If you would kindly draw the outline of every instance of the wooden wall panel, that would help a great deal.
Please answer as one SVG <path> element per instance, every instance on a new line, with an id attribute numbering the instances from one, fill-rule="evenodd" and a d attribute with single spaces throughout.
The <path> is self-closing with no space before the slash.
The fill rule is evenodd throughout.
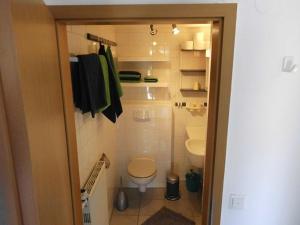
<path id="1" fill-rule="evenodd" d="M 5 105 L 7 109 L 8 128 L 11 135 L 12 149 L 21 204 L 21 209 L 23 213 L 24 224 L 33 225 L 39 224 L 50 225 L 73 224 L 73 217 L 67 148 L 62 93 L 58 57 L 55 26 L 53 19 L 47 8 L 41 0 L 16 0 L 12 1 L 4 0 L 0 2 L 1 40 L 1 77 L 3 82 Z"/>
<path id="2" fill-rule="evenodd" d="M 5 111 L 3 93 L 2 84 L 0 78 L 0 225 L 21 225 L 22 223 L 21 213 L 19 203 L 19 197 L 18 195 L 12 156 L 6 117 L 6 113 Z M 1 78 L 1 72 L 0 75 Z"/>
<path id="3" fill-rule="evenodd" d="M 57 24 L 56 27 L 57 33 L 57 37 L 59 49 L 59 53 L 61 72 L 62 89 L 63 91 L 64 107 L 66 130 L 67 134 L 68 154 L 69 159 L 70 175 L 72 195 L 74 218 L 74 225 L 82 225 L 83 218 L 82 217 L 81 197 L 80 188 L 80 182 L 77 146 L 75 120 L 72 90 L 72 83 L 70 67 L 69 62 L 69 55 L 67 39 L 67 34 L 66 25 L 62 24 Z"/>
<path id="4" fill-rule="evenodd" d="M 20 83 L 19 78 L 19 70 L 17 64 L 16 50 L 13 32 L 12 21 L 12 6 L 10 1 L 6 0 L 0 2 L 0 60 L 1 78 L 3 86 L 3 91 L 4 103 L 6 110 L 7 121 L 10 138 L 11 149 L 13 157 L 16 177 L 17 177 L 17 185 L 20 198 L 20 205 L 22 212 L 24 224 L 31 224 L 33 225 L 38 224 L 37 210 L 35 197 L 33 191 L 33 181 L 29 145 L 25 120 L 24 108 L 23 103 Z"/>

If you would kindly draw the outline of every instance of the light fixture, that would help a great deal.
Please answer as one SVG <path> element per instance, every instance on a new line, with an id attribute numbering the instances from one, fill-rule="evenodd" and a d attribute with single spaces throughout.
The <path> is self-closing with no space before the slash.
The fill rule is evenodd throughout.
<path id="1" fill-rule="evenodd" d="M 176 24 L 172 24 L 172 34 L 174 35 L 176 35 L 181 31 L 178 29 Z"/>
<path id="2" fill-rule="evenodd" d="M 152 35 L 156 35 L 158 31 L 157 29 L 154 29 L 154 25 L 152 24 L 150 24 L 150 34 Z"/>

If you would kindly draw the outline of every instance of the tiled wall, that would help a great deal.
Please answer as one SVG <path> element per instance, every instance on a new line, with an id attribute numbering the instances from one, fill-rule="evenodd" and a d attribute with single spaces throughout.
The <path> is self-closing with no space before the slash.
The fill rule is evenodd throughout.
<path id="1" fill-rule="evenodd" d="M 181 31 L 178 35 L 172 35 L 171 30 L 171 25 L 154 25 L 158 30 L 158 34 L 154 36 L 149 35 L 150 30 L 148 25 L 124 25 L 116 27 L 116 38 L 118 45 L 118 57 L 140 57 L 149 54 L 150 50 L 155 58 L 161 52 L 170 59 L 166 62 L 120 62 L 118 65 L 119 69 L 127 69 L 140 71 L 143 75 L 147 74 L 148 70 L 152 68 L 152 75 L 158 77 L 160 82 L 167 82 L 169 85 L 169 94 L 173 108 L 174 133 L 173 136 L 173 149 L 172 154 L 175 172 L 179 174 L 181 179 L 185 179 L 185 174 L 191 166 L 186 156 L 184 143 L 187 138 L 186 136 L 185 127 L 190 125 L 206 127 L 207 119 L 207 110 L 203 109 L 199 112 L 195 112 L 191 113 L 184 108 L 178 108 L 174 106 L 175 102 L 198 103 L 202 103 L 207 102 L 207 94 L 199 94 L 183 93 L 179 91 L 181 86 L 191 86 L 195 80 L 200 80 L 201 87 L 207 87 L 207 76 L 181 76 L 180 70 L 180 44 L 184 41 L 193 40 L 194 33 L 200 31 L 204 32 L 204 40 L 210 42 L 210 26 L 206 25 L 200 28 L 182 26 L 178 26 Z M 126 88 L 124 99 L 128 99 L 133 98 L 139 100 L 147 98 L 147 94 L 148 90 L 140 88 Z M 150 88 L 150 93 L 159 98 L 166 95 L 162 88 Z M 199 138 L 205 138 L 205 132 L 203 132 Z M 209 67 L 209 58 L 207 58 L 207 67 Z M 153 46 L 153 42 L 156 42 L 156 46 Z M 209 68 L 207 68 L 207 75 L 209 72 Z"/>
<path id="2" fill-rule="evenodd" d="M 205 109 L 200 112 L 194 113 L 190 113 L 184 108 L 178 108 L 174 106 L 175 102 L 193 102 L 202 103 L 207 101 L 207 94 L 190 94 L 186 95 L 180 92 L 181 82 L 181 75 L 179 69 L 179 64 L 180 44 L 184 41 L 193 39 L 193 35 L 199 28 L 178 27 L 182 30 L 177 36 L 172 35 L 170 25 L 160 25 L 155 27 L 158 28 L 158 35 L 154 36 L 149 35 L 149 27 L 141 25 L 128 26 L 68 26 L 68 36 L 69 52 L 73 54 L 83 54 L 96 51 L 96 47 L 92 42 L 85 40 L 84 33 L 89 32 L 118 42 L 118 47 L 112 49 L 114 54 L 122 57 L 127 54 L 137 54 L 144 55 L 152 48 L 154 56 L 163 50 L 164 55 L 168 57 L 170 61 L 162 62 L 145 62 L 133 63 L 123 62 L 118 64 L 119 69 L 132 69 L 137 70 L 145 74 L 152 68 L 152 74 L 158 77 L 161 82 L 165 82 L 169 84 L 169 89 L 163 88 L 151 88 L 147 91 L 158 99 L 170 99 L 173 110 L 173 131 L 172 152 L 169 160 L 165 159 L 160 162 L 160 167 L 167 166 L 171 159 L 173 161 L 174 169 L 179 175 L 182 180 L 186 172 L 191 166 L 186 156 L 184 143 L 186 138 L 185 126 L 189 125 L 206 126 L 207 118 L 207 113 Z M 118 162 L 124 152 L 122 146 L 125 140 L 121 138 L 117 139 L 117 126 L 113 124 L 101 115 L 97 115 L 94 120 L 88 115 L 83 115 L 78 111 L 75 112 L 77 134 L 79 161 L 80 177 L 81 185 L 85 182 L 94 163 L 103 152 L 107 154 L 111 161 L 112 165 L 108 172 L 109 194 L 110 210 L 112 207 L 114 190 L 119 183 L 119 175 L 125 172 L 128 159 Z M 134 96 L 138 100 L 146 99 L 148 95 L 145 88 L 124 88 L 125 96 L 123 96 L 123 102 Z M 200 30 L 204 32 L 206 41 L 210 39 L 210 27 L 201 27 Z M 197 76 L 196 79 L 200 79 L 201 86 L 204 87 L 207 85 L 205 76 Z M 183 85 L 189 85 L 190 79 L 183 80 Z M 162 180 L 160 177 L 155 184 L 162 185 Z M 158 44 L 153 49 L 153 40 Z M 205 137 L 204 131 L 200 139 Z M 124 108 L 126 113 L 126 105 Z"/>
<path id="3" fill-rule="evenodd" d="M 116 149 L 117 151 L 116 138 L 116 125 L 112 123 L 101 114 L 97 114 L 93 119 L 89 113 L 83 115 L 78 109 L 74 109 L 75 113 L 75 117 L 77 140 L 79 168 L 81 187 L 87 179 L 92 168 L 103 152 L 107 155 L 111 162 L 111 165 L 107 172 L 109 200 L 109 210 L 112 211 L 113 198 L 116 188 L 119 184 L 118 173 L 117 156 Z M 97 49 L 93 42 L 87 40 L 84 35 L 88 32 L 98 35 L 111 40 L 115 40 L 115 34 L 112 26 L 67 26 L 68 36 L 68 40 L 69 52 L 72 54 L 84 54 L 93 52 Z M 113 52 L 115 52 L 115 48 L 112 48 Z"/>
<path id="4" fill-rule="evenodd" d="M 123 115 L 118 124 L 118 150 L 120 174 L 122 175 L 124 186 L 135 187 L 137 186 L 130 181 L 127 171 L 128 162 L 137 157 L 149 157 L 154 159 L 156 163 L 157 173 L 155 178 L 148 186 L 155 187 L 163 187 L 165 184 L 166 173 L 170 171 L 171 165 L 171 150 L 172 128 L 172 109 L 169 102 L 151 102 L 153 103 L 145 102 L 136 102 L 123 104 Z"/>

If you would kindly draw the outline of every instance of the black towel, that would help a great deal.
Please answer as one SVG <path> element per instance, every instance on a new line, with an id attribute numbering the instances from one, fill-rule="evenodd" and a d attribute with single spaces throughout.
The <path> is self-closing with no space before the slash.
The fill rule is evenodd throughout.
<path id="1" fill-rule="evenodd" d="M 106 104 L 105 91 L 104 83 L 104 79 L 100 62 L 99 58 L 97 54 L 90 54 L 86 55 L 78 55 L 79 61 L 79 71 L 81 100 L 80 105 L 81 103 L 81 109 L 83 113 L 89 112 L 90 111 L 93 118 L 98 110 Z"/>
<path id="2" fill-rule="evenodd" d="M 79 71 L 82 70 L 82 66 L 79 65 L 79 62 L 72 62 L 70 63 L 71 69 L 72 86 L 73 94 L 73 99 L 75 107 L 79 108 L 82 112 L 83 113 L 90 112 L 90 105 L 88 97 L 88 91 L 87 84 L 84 73 Z"/>
<path id="3" fill-rule="evenodd" d="M 73 99 L 75 107 L 82 109 L 81 108 L 81 93 L 80 82 L 79 67 L 79 63 L 77 62 L 70 62 L 71 72 L 72 85 L 73 95 Z"/>
<path id="4" fill-rule="evenodd" d="M 105 51 L 105 49 L 104 45 L 100 45 L 99 51 L 99 55 L 104 55 L 108 63 L 109 81 L 110 89 L 111 105 L 105 109 L 102 113 L 110 120 L 115 123 L 116 122 L 116 118 L 120 116 L 123 111 L 122 108 L 121 102 L 118 94 L 115 77 L 114 77 L 112 65 L 110 64 L 109 63 L 108 57 Z"/>
<path id="5" fill-rule="evenodd" d="M 141 73 L 137 71 L 120 71 L 119 74 L 124 74 L 129 75 L 133 74 L 131 75 L 141 75 Z"/>

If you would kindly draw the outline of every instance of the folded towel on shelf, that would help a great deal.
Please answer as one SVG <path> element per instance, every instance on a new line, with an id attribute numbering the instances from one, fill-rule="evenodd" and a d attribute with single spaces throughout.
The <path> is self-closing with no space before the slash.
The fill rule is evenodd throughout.
<path id="1" fill-rule="evenodd" d="M 137 71 L 119 71 L 119 74 L 123 74 L 134 75 L 141 75 L 141 73 Z"/>
<path id="2" fill-rule="evenodd" d="M 133 74 L 119 74 L 119 77 L 121 81 L 126 80 L 137 80 L 137 81 L 141 80 L 141 75 Z"/>
<path id="3" fill-rule="evenodd" d="M 158 78 L 150 76 L 146 76 L 148 77 L 144 77 L 144 82 L 158 82 Z"/>

